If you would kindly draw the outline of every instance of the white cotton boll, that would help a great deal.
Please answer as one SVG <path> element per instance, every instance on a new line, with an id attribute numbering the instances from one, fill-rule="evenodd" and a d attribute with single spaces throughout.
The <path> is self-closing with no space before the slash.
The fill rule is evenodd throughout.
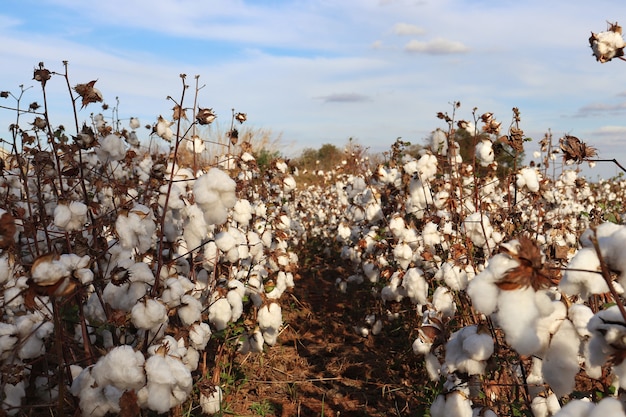
<path id="1" fill-rule="evenodd" d="M 205 220 L 207 224 L 221 224 L 227 221 L 228 214 L 228 210 L 234 206 L 237 200 L 235 191 L 236 187 L 235 181 L 223 171 L 217 168 L 212 168 L 206 173 L 199 177 L 194 183 L 193 192 L 195 199 L 195 203 L 204 211 Z"/>
<path id="2" fill-rule="evenodd" d="M 283 179 L 283 192 L 288 193 L 292 191 L 296 188 L 296 181 L 290 174 Z"/>
<path id="3" fill-rule="evenodd" d="M 18 329 L 15 325 L 7 323 L 0 322 L 0 360 L 4 360 L 13 354 L 15 346 L 16 346 L 19 340 L 17 336 Z"/>
<path id="4" fill-rule="evenodd" d="M 192 372 L 196 371 L 198 367 L 200 355 L 198 351 L 192 347 L 190 345 L 186 350 L 184 355 L 182 359 L 183 364 Z"/>
<path id="5" fill-rule="evenodd" d="M 189 333 L 189 341 L 191 346 L 200 351 L 203 351 L 208 343 L 212 334 L 210 327 L 207 323 L 201 322 L 195 324 L 191 326 Z"/>
<path id="6" fill-rule="evenodd" d="M 580 341 L 578 334 L 574 326 L 567 318 L 561 325 L 550 341 L 550 345 L 544 357 L 542 370 L 546 381 L 559 398 L 572 392 L 575 385 L 575 377 L 580 368 L 578 361 L 578 356 Z"/>
<path id="7" fill-rule="evenodd" d="M 3 397 L 2 408 L 6 411 L 7 415 L 15 415 L 20 411 L 22 399 L 25 397 L 25 381 L 20 381 L 15 384 L 11 384 L 5 382 L 3 391 L 4 395 Z"/>
<path id="8" fill-rule="evenodd" d="M 490 165 L 490 164 L 494 162 L 494 153 L 491 140 L 482 140 L 476 145 L 475 150 L 475 154 L 477 159 L 479 163 L 482 167 L 486 167 Z"/>
<path id="9" fill-rule="evenodd" d="M 400 302 L 406 295 L 406 290 L 401 284 L 400 278 L 397 273 L 394 273 L 391 278 L 389 284 L 382 289 L 380 295 L 383 302 L 391 301 L 394 302 Z"/>
<path id="10" fill-rule="evenodd" d="M 192 296 L 187 294 L 181 297 L 181 303 L 178 308 L 177 313 L 182 322 L 184 326 L 188 326 L 200 320 L 202 315 L 203 306 L 202 306 L 201 302 Z"/>
<path id="11" fill-rule="evenodd" d="M 462 230 L 472 241 L 477 246 L 483 247 L 487 241 L 491 236 L 493 229 L 487 216 L 479 212 L 474 212 L 466 217 L 462 224 Z"/>
<path id="12" fill-rule="evenodd" d="M 568 312 L 568 316 L 574 326 L 580 337 L 586 337 L 591 335 L 591 334 L 587 327 L 589 322 L 594 314 L 590 307 L 583 304 L 574 304 L 569 308 Z"/>
<path id="13" fill-rule="evenodd" d="M 100 140 L 100 147 L 96 151 L 97 154 L 100 160 L 104 163 L 111 161 L 119 161 L 123 159 L 126 155 L 126 150 L 125 143 L 122 137 L 112 133 L 108 135 L 104 138 Z"/>
<path id="14" fill-rule="evenodd" d="M 436 175 L 438 163 L 437 158 L 434 154 L 426 153 L 418 160 L 417 165 L 419 177 L 422 181 L 426 181 L 432 179 Z"/>
<path id="15" fill-rule="evenodd" d="M 139 300 L 146 295 L 147 289 L 145 283 L 137 282 L 125 283 L 118 285 L 109 282 L 104 288 L 102 296 L 103 300 L 110 305 L 113 309 L 126 311 L 130 311 L 137 302 Z"/>
<path id="16" fill-rule="evenodd" d="M 442 129 L 437 129 L 431 133 L 431 147 L 432 151 L 438 154 L 445 156 L 447 155 L 448 145 L 448 139 L 446 134 Z"/>
<path id="17" fill-rule="evenodd" d="M 599 241 L 610 236 L 614 233 L 624 228 L 624 226 L 620 225 L 610 222 L 605 222 L 598 225 L 595 229 L 595 233 L 593 229 L 587 229 L 581 234 L 580 238 L 580 242 L 583 247 L 593 248 L 591 237 L 595 235 Z"/>
<path id="18" fill-rule="evenodd" d="M 554 417 L 589 417 L 595 405 L 587 400 L 582 400 L 574 399 L 567 403 L 559 412 L 554 415 Z"/>
<path id="19" fill-rule="evenodd" d="M 241 344 L 238 350 L 241 354 L 254 353 L 259 353 L 263 351 L 264 339 L 263 333 L 257 328 L 250 334 L 244 335 L 241 341 Z"/>
<path id="20" fill-rule="evenodd" d="M 182 403 L 186 399 L 192 388 L 193 382 L 190 371 L 179 359 L 166 355 L 155 354 L 148 359 L 145 364 L 145 369 L 148 383 L 146 387 L 148 391 L 146 406 L 151 409 L 160 413 L 166 412 L 170 409 Z"/>
<path id="21" fill-rule="evenodd" d="M 378 282 L 380 276 L 379 271 L 376 266 L 373 262 L 365 261 L 362 265 L 364 275 L 370 283 L 373 283 Z"/>
<path id="22" fill-rule="evenodd" d="M 432 303 L 435 310 L 442 313 L 443 317 L 453 317 L 456 312 L 456 303 L 454 302 L 454 298 L 452 294 L 448 288 L 441 286 L 434 291 L 432 298 Z"/>
<path id="23" fill-rule="evenodd" d="M 422 231 L 422 235 L 423 241 L 425 246 L 431 248 L 442 243 L 442 237 L 438 230 L 438 225 L 432 222 L 427 222 L 423 227 Z"/>
<path id="24" fill-rule="evenodd" d="M 139 390 L 145 383 L 145 375 L 143 369 L 145 359 L 142 353 L 134 350 L 131 346 L 123 345 L 113 349 L 104 356 L 100 358 L 92 370 L 92 375 L 99 386 L 112 385 L 121 390 Z"/>
<path id="25" fill-rule="evenodd" d="M 500 291 L 498 299 L 498 304 L 497 321 L 504 331 L 507 342 L 521 355 L 529 355 L 535 353 L 541 346 L 541 342 L 537 334 L 536 326 L 539 315 L 535 301 L 535 290 L 531 287 L 509 291 Z"/>
<path id="26" fill-rule="evenodd" d="M 600 271 L 600 262 L 596 253 L 595 249 L 587 247 L 588 248 L 581 248 L 571 260 L 568 265 L 559 284 L 559 288 L 567 295 L 580 295 L 583 299 L 587 299 L 593 294 L 601 294 L 609 292 L 608 286 L 601 274 L 590 271 Z"/>
<path id="27" fill-rule="evenodd" d="M 395 238 L 400 238 L 403 234 L 406 227 L 406 225 L 404 220 L 400 215 L 396 215 L 392 217 L 392 218 L 389 222 L 389 228 Z"/>
<path id="28" fill-rule="evenodd" d="M 437 271 L 434 277 L 439 280 L 443 280 L 448 287 L 453 291 L 457 291 L 466 290 L 468 283 L 468 279 L 467 272 L 460 267 L 462 266 L 456 265 L 452 262 L 444 262 Z"/>
<path id="29" fill-rule="evenodd" d="M 128 213 L 120 213 L 116 220 L 115 229 L 120 240 L 121 246 L 125 249 L 136 250 L 143 255 L 152 245 L 152 240 L 155 235 L 156 227 L 153 214 L 150 208 L 140 204 L 136 204 Z"/>
<path id="30" fill-rule="evenodd" d="M 235 204 L 233 208 L 233 220 L 243 226 L 247 226 L 252 218 L 252 206 L 248 200 L 240 199 Z"/>
<path id="31" fill-rule="evenodd" d="M 517 187 L 521 188 L 525 186 L 531 192 L 535 192 L 539 191 L 540 183 L 539 185 L 540 176 L 536 169 L 530 167 L 526 167 L 521 169 L 517 175 Z"/>
<path id="32" fill-rule="evenodd" d="M 200 397 L 200 405 L 202 409 L 203 413 L 211 415 L 218 413 L 221 409 L 222 396 L 223 396 L 222 390 L 219 386 L 215 386 L 212 392 L 210 389 L 206 392 L 201 392 Z"/>
<path id="33" fill-rule="evenodd" d="M 428 282 L 426 281 L 422 270 L 418 268 L 410 268 L 405 272 L 402 282 L 402 286 L 405 290 L 407 295 L 414 304 L 426 304 L 428 301 Z"/>
<path id="34" fill-rule="evenodd" d="M 208 318 L 211 323 L 215 326 L 218 331 L 220 331 L 226 328 L 232 316 L 232 312 L 230 304 L 226 298 L 219 298 L 210 304 L 208 311 Z"/>
<path id="35" fill-rule="evenodd" d="M 203 140 L 200 136 L 196 135 L 193 135 L 190 140 L 187 140 L 186 144 L 186 148 L 191 152 L 193 152 L 197 154 L 200 154 L 204 152 L 206 148 L 205 140 Z"/>
<path id="36" fill-rule="evenodd" d="M 232 290 L 227 293 L 227 300 L 231 307 L 231 321 L 236 322 L 242 316 L 243 312 L 243 302 L 241 294 L 237 290 Z"/>
<path id="37" fill-rule="evenodd" d="M 611 61 L 614 58 L 620 55 L 626 45 L 621 33 L 613 30 L 596 33 L 592 33 L 592 37 L 590 39 L 590 45 L 594 55 L 599 62 L 604 63 Z"/>
<path id="38" fill-rule="evenodd" d="M 149 330 L 165 324 L 168 320 L 167 310 L 164 304 L 158 300 L 150 298 L 148 298 L 134 305 L 131 310 L 131 321 L 136 328 L 140 329 Z"/>
<path id="39" fill-rule="evenodd" d="M 258 312 L 257 319 L 265 341 L 270 346 L 274 345 L 276 342 L 279 330 L 282 325 L 282 311 L 280 306 L 276 303 L 272 303 L 269 305 L 263 306 Z"/>
<path id="40" fill-rule="evenodd" d="M 398 262 L 402 269 L 406 269 L 410 264 L 413 256 L 413 252 L 411 248 L 408 244 L 404 243 L 398 243 L 393 250 L 393 254 L 395 258 Z"/>
<path id="41" fill-rule="evenodd" d="M 589 417 L 625 417 L 624 407 L 622 403 L 619 399 L 610 397 L 605 397 L 597 403 L 593 410 L 589 413 Z"/>

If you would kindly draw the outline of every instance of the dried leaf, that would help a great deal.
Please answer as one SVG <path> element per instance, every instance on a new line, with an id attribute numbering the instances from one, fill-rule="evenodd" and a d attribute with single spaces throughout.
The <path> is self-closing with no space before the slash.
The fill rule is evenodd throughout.
<path id="1" fill-rule="evenodd" d="M 555 279 L 545 267 L 543 257 L 540 250 L 532 240 L 526 237 L 522 236 L 517 239 L 518 244 L 516 250 L 510 250 L 504 246 L 501 251 L 507 254 L 519 262 L 518 266 L 509 270 L 496 284 L 500 289 L 506 291 L 515 290 L 531 286 L 536 290 L 550 286 L 555 284 Z"/>
<path id="2" fill-rule="evenodd" d="M 97 80 L 93 80 L 85 84 L 78 84 L 73 88 L 76 92 L 82 99 L 82 108 L 86 107 L 89 103 L 101 102 L 103 101 L 103 97 L 101 92 L 97 89 L 94 86 Z"/>
<path id="3" fill-rule="evenodd" d="M 177 120 L 181 119 L 188 120 L 187 116 L 186 115 L 186 110 L 179 105 L 177 103 L 173 108 L 173 114 L 172 118 L 173 120 Z"/>
<path id="4" fill-rule="evenodd" d="M 578 138 L 570 135 L 566 135 L 560 139 L 560 147 L 564 154 L 564 158 L 566 162 L 571 162 L 580 163 L 589 158 L 595 157 L 597 153 L 595 148 L 587 145 Z"/>
<path id="5" fill-rule="evenodd" d="M 118 403 L 120 407 L 119 417 L 133 417 L 140 416 L 140 408 L 138 404 L 138 399 L 136 394 L 134 390 L 130 390 L 124 392 L 120 398 Z"/>

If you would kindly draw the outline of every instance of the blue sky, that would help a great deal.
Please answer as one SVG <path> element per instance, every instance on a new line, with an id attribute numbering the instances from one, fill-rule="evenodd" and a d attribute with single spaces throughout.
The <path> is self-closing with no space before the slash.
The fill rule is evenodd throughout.
<path id="1" fill-rule="evenodd" d="M 596 63 L 587 42 L 591 31 L 604 31 L 607 21 L 626 21 L 626 3 L 613 1 L 587 1 L 365 0 L 234 0 L 230 1 L 146 0 L 86 2 L 79 0 L 8 0 L 0 10 L 0 90 L 18 93 L 20 84 L 34 87 L 25 94 L 25 102 L 40 101 L 40 88 L 32 80 L 32 69 L 42 60 L 48 69 L 61 72 L 63 59 L 68 61 L 72 85 L 98 79 L 97 85 L 110 105 L 120 98 L 119 117 L 139 117 L 143 124 L 153 124 L 160 113 L 171 118 L 172 103 L 166 96 L 181 97 L 180 73 L 188 74 L 187 83 L 193 86 L 195 74 L 201 77 L 200 106 L 215 108 L 221 128 L 228 130 L 231 108 L 247 113 L 249 127 L 270 129 L 277 135 L 282 133 L 283 152 L 292 157 L 305 147 L 316 148 L 327 142 L 342 146 L 351 136 L 373 151 L 386 151 L 397 137 L 420 144 L 436 127 L 445 127 L 435 114 L 440 111 L 451 112 L 454 100 L 462 103 L 456 117 L 470 120 L 475 106 L 478 114 L 490 111 L 507 127 L 511 122 L 511 107 L 519 107 L 524 131 L 535 140 L 526 147 L 530 155 L 545 132 L 551 130 L 556 140 L 564 134 L 575 135 L 598 149 L 601 157 L 616 158 L 626 165 L 626 62 Z M 54 124 L 69 124 L 69 104 L 62 78 L 55 78 L 47 85 Z M 14 113 L 0 109 L 0 136 L 8 137 L 8 125 L 14 121 Z M 93 104 L 79 113 L 84 120 L 101 109 Z M 618 172 L 607 166 L 593 172 L 606 177 Z"/>

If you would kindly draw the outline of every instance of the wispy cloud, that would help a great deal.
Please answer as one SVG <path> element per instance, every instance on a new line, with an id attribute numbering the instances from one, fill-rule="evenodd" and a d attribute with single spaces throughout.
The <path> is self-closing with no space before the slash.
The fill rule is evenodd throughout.
<path id="1" fill-rule="evenodd" d="M 335 93 L 330 95 L 315 97 L 318 99 L 320 99 L 327 103 L 334 102 L 345 103 L 364 102 L 372 100 L 369 96 L 361 94 L 355 93 Z"/>
<path id="2" fill-rule="evenodd" d="M 441 55 L 465 53 L 469 51 L 469 48 L 462 43 L 457 41 L 453 41 L 441 38 L 436 38 L 428 41 L 411 40 L 405 45 L 404 50 L 409 53 L 422 53 L 432 55 Z"/>
<path id="3" fill-rule="evenodd" d="M 595 116 L 601 114 L 616 114 L 626 112 L 626 102 L 621 102 L 613 104 L 603 103 L 593 103 L 585 105 L 578 109 L 575 117 L 584 117 Z"/>
<path id="4" fill-rule="evenodd" d="M 393 31 L 396 35 L 401 36 L 422 35 L 426 33 L 426 30 L 422 28 L 412 24 L 404 23 L 398 23 L 393 26 Z"/>

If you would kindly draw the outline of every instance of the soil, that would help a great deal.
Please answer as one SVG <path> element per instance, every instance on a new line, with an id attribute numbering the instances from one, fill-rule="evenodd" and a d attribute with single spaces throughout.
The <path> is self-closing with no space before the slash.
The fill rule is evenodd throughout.
<path id="1" fill-rule="evenodd" d="M 338 291 L 335 285 L 336 277 L 342 272 L 340 268 L 321 268 L 300 273 L 291 294 L 283 295 L 283 317 L 285 325 L 277 345 L 269 348 L 262 354 L 238 355 L 235 359 L 235 365 L 241 374 L 239 386 L 226 394 L 225 401 L 228 412 L 238 416 L 266 415 L 273 416 L 423 416 L 433 400 L 426 395 L 425 384 L 428 380 L 421 361 L 412 351 L 413 332 L 406 324 L 387 322 L 379 335 L 363 337 L 355 332 L 354 325 L 370 314 L 374 298 L 366 285 L 350 286 L 346 294 Z"/>

